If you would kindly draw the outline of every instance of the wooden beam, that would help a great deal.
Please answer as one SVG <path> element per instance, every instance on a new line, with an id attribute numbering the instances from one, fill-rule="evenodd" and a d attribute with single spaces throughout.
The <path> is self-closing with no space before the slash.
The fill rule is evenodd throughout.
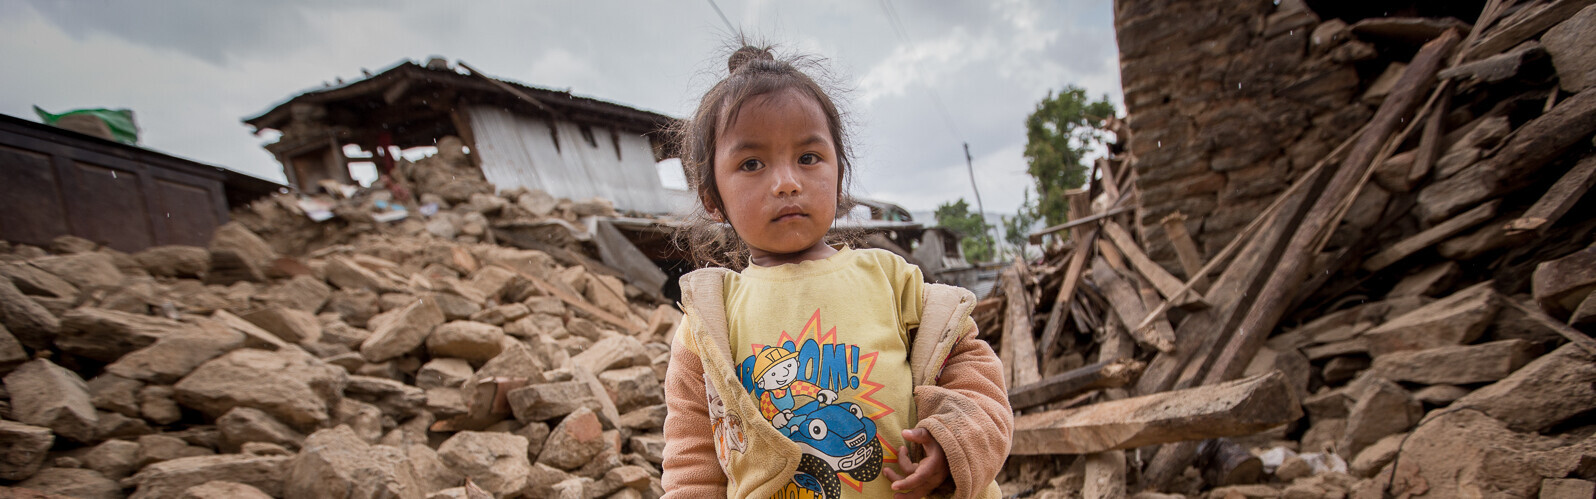
<path id="1" fill-rule="evenodd" d="M 1553 225 L 1596 184 L 1596 156 L 1587 156 L 1566 173 L 1527 211 L 1519 218 L 1508 223 L 1505 228 L 1511 233 L 1527 231 L 1541 231 Z"/>
<path id="2" fill-rule="evenodd" d="M 1024 276 L 1029 273 L 1024 267 L 1024 261 L 1016 257 L 1014 265 L 1004 272 L 1002 286 L 1007 297 L 1006 314 L 1003 330 L 1002 345 L 1007 386 L 1016 386 L 1034 383 L 1040 380 L 1035 343 L 1031 318 L 1032 302 L 1024 284 Z"/>
<path id="3" fill-rule="evenodd" d="M 1114 270 L 1107 255 L 1099 254 L 1093 261 L 1093 279 L 1105 295 L 1111 307 L 1123 324 L 1139 324 L 1146 316 L 1147 312 L 1140 295 L 1133 284 Z M 1152 329 L 1127 331 L 1139 342 L 1145 344 L 1161 352 L 1173 351 L 1175 336 L 1172 327 L 1164 320 L 1156 320 Z"/>
<path id="4" fill-rule="evenodd" d="M 1030 241 L 1034 244 L 1040 244 L 1040 238 L 1043 236 L 1093 222 L 1129 211 L 1131 207 L 1115 207 L 1104 212 L 1091 215 L 1080 219 L 1074 220 L 1061 224 L 1049 227 L 1033 232 L 1029 235 Z"/>
<path id="5" fill-rule="evenodd" d="M 1099 362 L 1069 371 L 1044 378 L 1037 382 L 1013 388 L 1009 393 L 1009 400 L 1013 409 L 1020 410 L 1066 399 L 1089 391 L 1107 388 L 1118 388 L 1126 385 L 1140 373 L 1144 366 L 1141 362 L 1128 358 Z"/>
<path id="6" fill-rule="evenodd" d="M 1015 418 L 1012 455 L 1081 454 L 1167 443 L 1252 434 L 1296 420 L 1302 415 L 1300 405 L 1281 372 L 1272 372 L 1225 383 L 1100 403 L 1085 407 L 1020 415 Z"/>
<path id="7" fill-rule="evenodd" d="M 647 324 L 641 324 L 615 315 L 599 307 L 588 302 L 584 299 L 556 286 L 541 278 L 532 274 L 508 267 L 499 265 L 499 267 L 514 273 L 531 282 L 538 288 L 545 293 L 558 298 L 567 304 L 598 319 L 620 328 L 630 334 L 638 334 L 645 330 Z"/>
<path id="8" fill-rule="evenodd" d="M 1363 265 L 1363 269 L 1370 272 L 1376 272 L 1415 253 L 1452 237 L 1476 225 L 1486 222 L 1496 215 L 1496 211 L 1501 201 L 1497 199 L 1486 203 L 1444 222 L 1398 242 L 1368 258 Z"/>
<path id="9" fill-rule="evenodd" d="M 1463 50 L 1461 60 L 1468 61 L 1501 53 L 1571 17 L 1585 7 L 1596 2 L 1596 0 L 1556 0 L 1556 1 L 1527 6 L 1513 17 L 1513 24 L 1499 28 L 1490 35 L 1479 40 L 1479 42 Z"/>
<path id="10" fill-rule="evenodd" d="M 1207 304 L 1194 292 L 1189 290 L 1182 292 L 1183 283 L 1147 256 L 1136 243 L 1133 237 L 1124 227 L 1113 221 L 1108 221 L 1103 224 L 1103 231 L 1119 250 L 1131 266 L 1167 299 L 1183 309 L 1206 308 Z"/>
<path id="11" fill-rule="evenodd" d="M 1422 95 L 1430 91 L 1435 75 L 1459 41 L 1460 35 L 1454 30 L 1450 30 L 1422 46 L 1399 79 L 1392 94 L 1383 102 L 1365 130 L 1357 138 L 1348 154 L 1299 224 L 1294 226 L 1278 264 L 1267 270 L 1268 277 L 1256 299 L 1204 375 L 1205 384 L 1213 385 L 1239 376 L 1271 333 L 1295 296 L 1300 293 L 1323 233 L 1331 229 L 1330 224 L 1337 216 L 1337 207 L 1353 193 L 1387 140 L 1408 117 Z M 1145 472 L 1146 485 L 1157 488 L 1166 485 L 1192 462 L 1196 449 L 1194 445 L 1161 447 Z"/>
<path id="12" fill-rule="evenodd" d="M 1563 336 L 1571 342 L 1578 345 L 1592 355 L 1596 355 L 1596 340 L 1576 329 L 1559 321 L 1537 308 L 1525 306 L 1517 300 L 1509 298 L 1505 300 L 1506 304 L 1525 314 L 1532 320 L 1554 331 Z"/>
<path id="13" fill-rule="evenodd" d="M 1209 287 L 1209 282 L 1206 276 L 1201 273 L 1203 266 L 1203 259 L 1200 251 L 1191 237 L 1185 225 L 1187 218 L 1182 212 L 1177 211 L 1159 221 L 1165 230 L 1165 235 L 1176 253 L 1179 261 L 1189 280 L 1193 281 L 1192 289 L 1200 293 L 1206 293 Z"/>
<path id="14" fill-rule="evenodd" d="M 543 111 L 555 115 L 561 114 L 544 104 L 539 100 L 512 86 L 502 81 L 491 77 L 460 60 L 456 63 L 473 74 L 487 81 L 500 89 L 505 91 Z"/>
<path id="15" fill-rule="evenodd" d="M 1081 241 L 1085 243 L 1077 247 L 1072 253 L 1056 298 L 1049 313 L 1042 337 L 1042 352 L 1044 358 L 1052 358 L 1055 343 L 1063 328 L 1064 316 L 1071 309 L 1073 297 L 1076 289 L 1080 282 L 1086 260 L 1091 256 L 1091 243 L 1096 237 L 1096 231 L 1092 231 Z"/>

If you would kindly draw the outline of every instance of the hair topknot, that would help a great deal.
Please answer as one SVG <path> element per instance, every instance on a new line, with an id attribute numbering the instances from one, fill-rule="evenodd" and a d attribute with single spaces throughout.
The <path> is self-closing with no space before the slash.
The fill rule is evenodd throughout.
<path id="1" fill-rule="evenodd" d="M 749 45 L 745 45 L 740 48 L 731 54 L 727 62 L 729 72 L 734 73 L 746 65 L 751 61 L 760 60 L 774 61 L 775 57 L 768 47 L 757 47 Z"/>

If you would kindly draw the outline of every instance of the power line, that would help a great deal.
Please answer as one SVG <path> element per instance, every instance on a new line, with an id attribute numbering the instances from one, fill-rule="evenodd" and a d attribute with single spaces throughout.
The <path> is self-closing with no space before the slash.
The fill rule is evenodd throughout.
<path id="1" fill-rule="evenodd" d="M 731 33 L 736 33 L 737 29 L 733 25 L 718 6 L 714 0 L 707 0 L 708 2 L 726 26 Z"/>

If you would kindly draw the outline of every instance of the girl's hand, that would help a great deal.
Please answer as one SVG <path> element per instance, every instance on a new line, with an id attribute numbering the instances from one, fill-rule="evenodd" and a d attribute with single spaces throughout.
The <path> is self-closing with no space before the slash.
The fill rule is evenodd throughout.
<path id="1" fill-rule="evenodd" d="M 918 463 L 913 462 L 905 445 L 898 450 L 898 468 L 902 471 L 896 472 L 890 468 L 883 469 L 883 473 L 893 481 L 894 499 L 915 499 L 924 497 L 944 482 L 950 474 L 944 453 L 940 445 L 925 428 L 902 430 L 903 438 L 921 445 L 925 452 L 924 458 Z"/>

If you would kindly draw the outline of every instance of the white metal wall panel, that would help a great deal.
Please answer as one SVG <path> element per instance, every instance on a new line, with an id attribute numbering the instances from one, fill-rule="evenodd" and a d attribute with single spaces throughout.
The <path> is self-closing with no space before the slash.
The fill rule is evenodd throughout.
<path id="1" fill-rule="evenodd" d="M 617 208 L 652 213 L 668 213 L 674 207 L 659 179 L 649 141 L 644 137 L 622 131 L 619 136 L 620 154 L 618 159 L 609 128 L 593 127 L 594 144 L 589 144 L 575 123 L 555 121 L 555 130 L 559 137 L 559 148 L 555 147 L 547 121 L 514 114 L 501 108 L 489 106 L 471 106 L 468 114 L 485 178 L 502 190 L 520 187 L 543 190 L 555 196 L 577 200 L 600 197 L 611 200 Z"/>

